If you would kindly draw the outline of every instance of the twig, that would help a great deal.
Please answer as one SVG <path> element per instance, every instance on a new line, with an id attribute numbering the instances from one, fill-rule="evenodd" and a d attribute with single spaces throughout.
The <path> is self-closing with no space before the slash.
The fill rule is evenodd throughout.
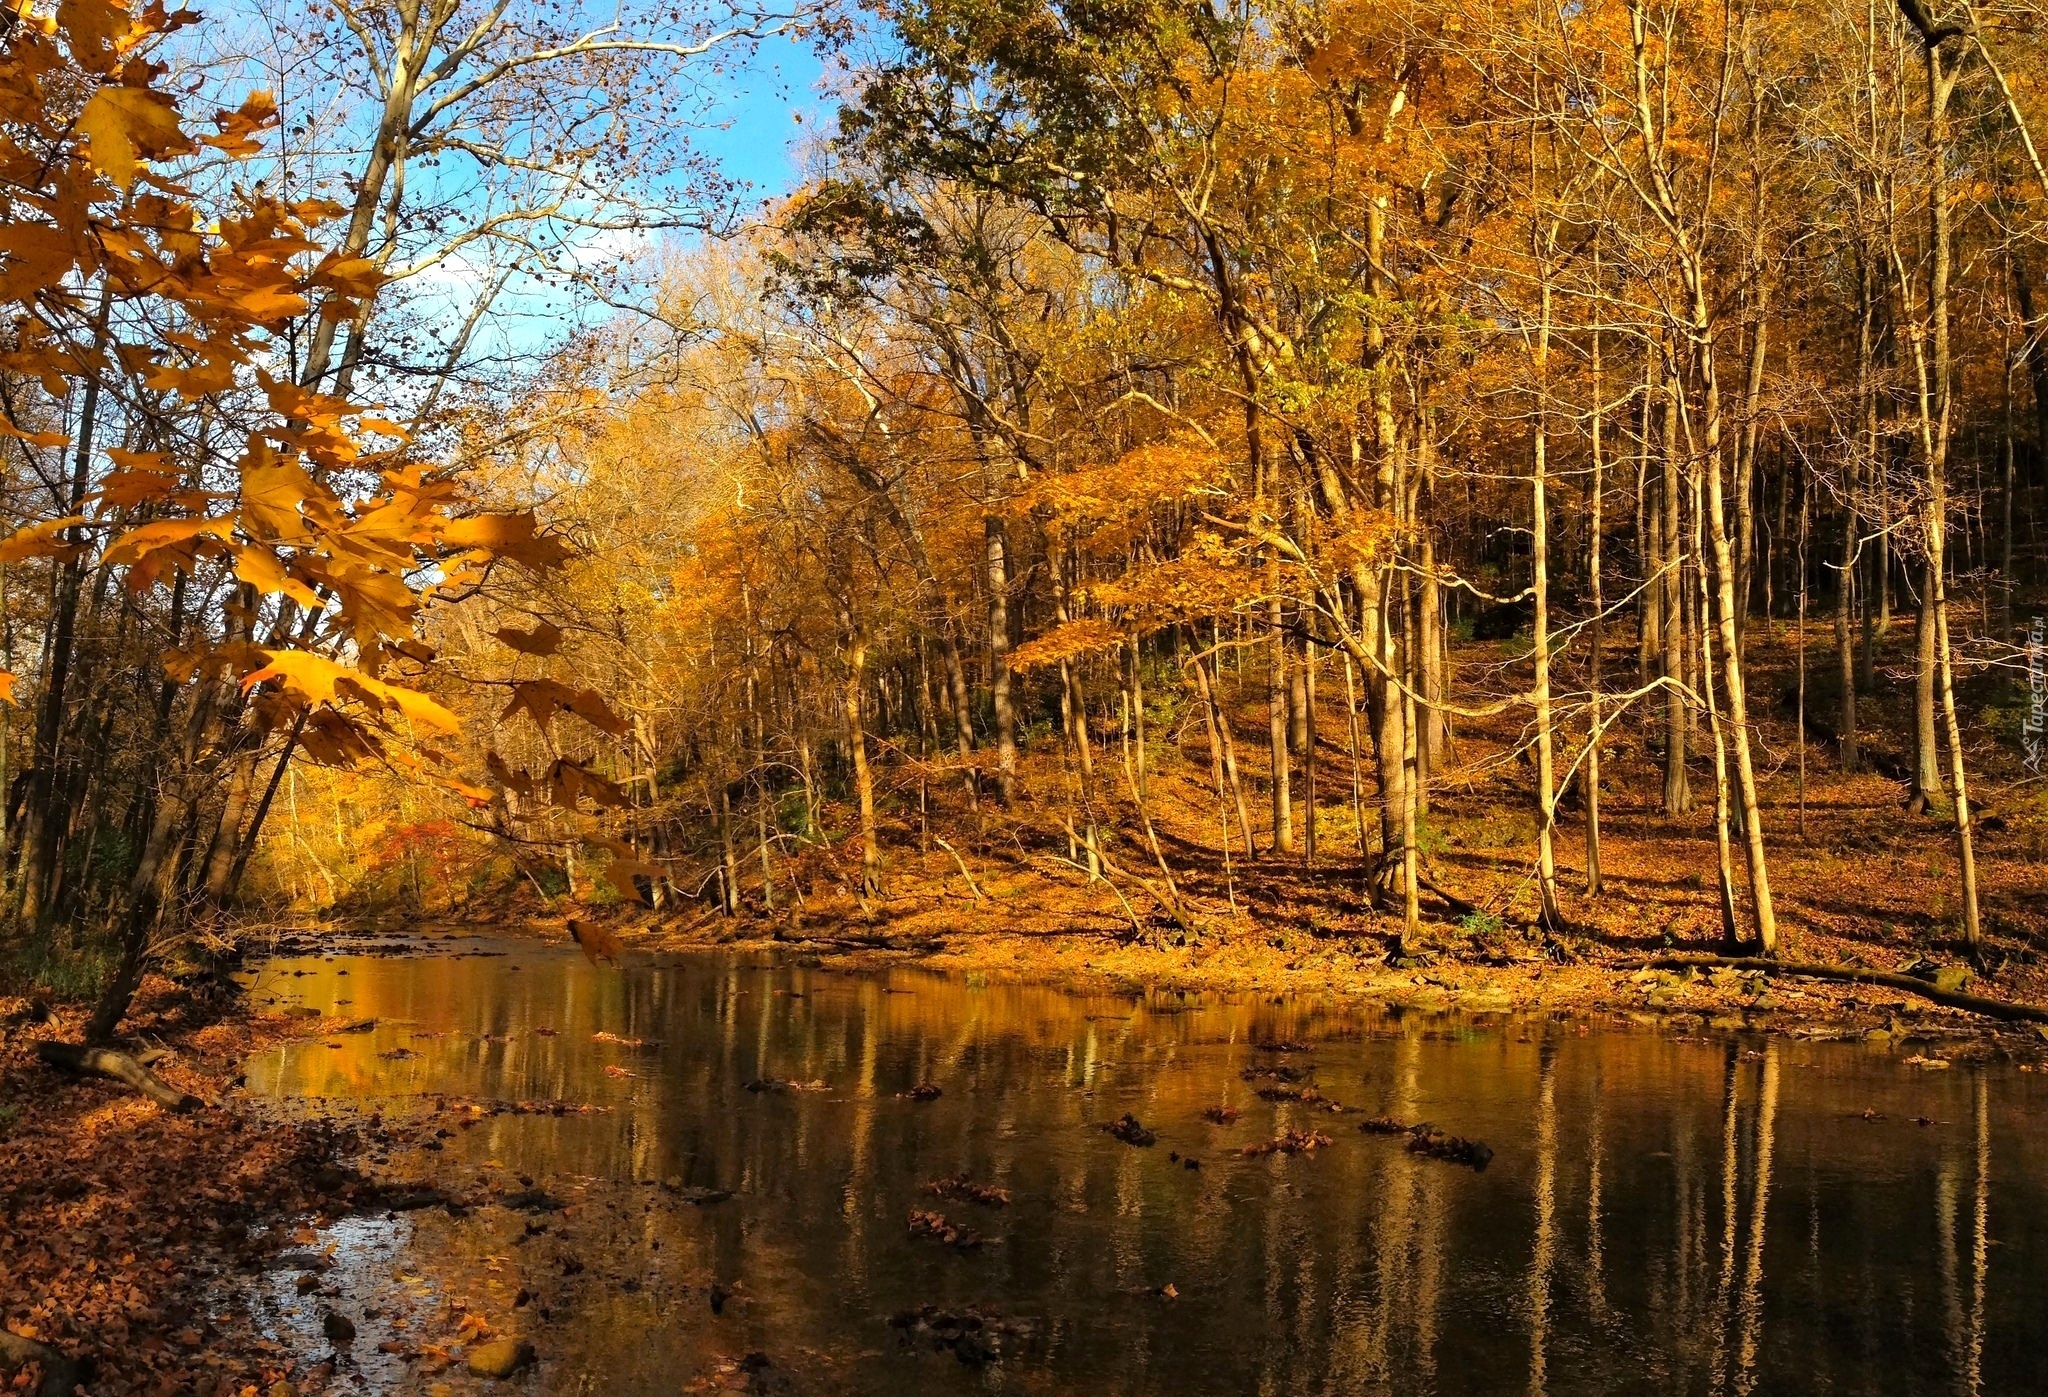
<path id="1" fill-rule="evenodd" d="M 947 840 L 934 834 L 933 842 L 946 851 L 952 858 L 970 889 L 976 902 L 986 900 L 987 896 L 976 882 L 961 856 Z"/>

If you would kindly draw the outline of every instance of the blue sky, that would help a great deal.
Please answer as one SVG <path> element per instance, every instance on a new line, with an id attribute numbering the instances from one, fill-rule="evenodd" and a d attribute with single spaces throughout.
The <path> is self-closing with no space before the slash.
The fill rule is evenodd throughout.
<path id="1" fill-rule="evenodd" d="M 718 159 L 728 175 L 754 186 L 754 199 L 776 197 L 792 187 L 799 176 L 799 145 L 835 116 L 837 101 L 819 96 L 817 86 L 826 70 L 808 44 L 776 38 L 763 44 L 749 66 L 722 79 L 725 91 L 716 97 L 713 118 L 720 125 L 703 131 L 696 141 L 702 150 Z"/>

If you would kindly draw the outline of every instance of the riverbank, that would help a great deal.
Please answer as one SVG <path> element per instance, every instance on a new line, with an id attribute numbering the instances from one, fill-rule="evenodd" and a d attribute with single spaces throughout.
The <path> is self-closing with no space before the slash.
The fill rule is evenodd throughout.
<path id="1" fill-rule="evenodd" d="M 169 1111 L 118 1081 L 61 1075 L 37 1059 L 39 1040 L 75 1041 L 91 1006 L 0 998 L 0 1325 L 17 1338 L 56 1349 L 96 1394 L 289 1394 L 310 1360 L 284 1352 L 226 1299 L 233 1276 L 258 1271 L 292 1247 L 297 1230 L 345 1213 L 374 1192 L 349 1166 L 362 1144 L 353 1129 L 316 1119 L 264 1120 L 233 1098 L 244 1060 L 257 1049 L 339 1026 L 325 1017 L 254 1004 L 228 990 L 208 997 L 152 976 L 126 1026 L 131 1037 L 165 1050 L 151 1070 L 201 1104 Z M 0 1373 L 33 1391 L 59 1392 L 40 1362 L 7 1369 L 0 1354 Z M 19 1360 L 31 1357 L 27 1346 L 0 1340 Z"/>
<path id="2" fill-rule="evenodd" d="M 1334 863 L 1303 889 L 1241 874 L 1232 905 L 1208 911 L 1191 934 L 1150 919 L 1137 935 L 1125 893 L 1049 874 L 1028 859 L 983 870 L 970 887 L 958 863 L 943 853 L 895 860 L 889 900 L 863 903 L 841 890 L 737 918 L 624 911 L 602 918 L 631 951 L 658 952 L 731 946 L 803 955 L 826 967 L 850 970 L 907 962 L 975 979 L 1045 983 L 1090 990 L 1330 996 L 1432 1011 L 1619 1015 L 1634 1022 L 1779 1030 L 1826 1037 L 1979 1037 L 2032 1057 L 2048 1046 L 2048 1034 L 2034 1023 L 2005 1021 L 1935 1002 L 1943 988 L 2034 1009 L 2048 999 L 2048 977 L 2025 950 L 2001 944 L 1993 973 L 1979 974 L 1954 947 L 1914 931 L 1855 919 L 1803 917 L 1789 962 L 1908 976 L 1919 987 L 1846 983 L 1746 967 L 1672 964 L 1680 960 L 1709 961 L 1724 948 L 1696 912 L 1697 891 L 1674 888 L 1678 917 L 1630 887 L 1625 844 L 1610 899 L 1576 902 L 1577 932 L 1559 942 L 1494 918 L 1430 923 L 1416 942 L 1397 948 L 1392 925 L 1345 888 L 1346 866 Z M 1819 896 L 1829 859 L 1825 848 L 1783 860 L 1796 892 Z M 531 934 L 562 937 L 561 924 L 537 917 L 524 924 Z M 1897 884 L 1855 889 L 1863 898 L 1901 893 Z"/>

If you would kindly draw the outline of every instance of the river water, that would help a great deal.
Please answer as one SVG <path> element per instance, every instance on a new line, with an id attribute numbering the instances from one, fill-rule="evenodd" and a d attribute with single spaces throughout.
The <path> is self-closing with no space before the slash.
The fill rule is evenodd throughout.
<path id="1" fill-rule="evenodd" d="M 256 996 L 379 1021 L 374 1030 L 293 1044 L 250 1061 L 246 1091 L 284 1111 L 368 1110 L 414 1126 L 419 1144 L 386 1151 L 387 1170 L 497 1180 L 462 1209 L 363 1214 L 333 1227 L 313 1246 L 337 1263 L 306 1296 L 280 1273 L 261 1297 L 287 1345 L 314 1348 L 330 1308 L 360 1326 L 335 1378 L 340 1391 L 427 1391 L 466 1384 L 459 1345 L 415 1352 L 461 1313 L 533 1341 L 540 1361 L 513 1382 L 532 1392 L 1129 1393 L 1988 1393 L 2048 1392 L 2048 1077 L 2003 1060 L 1913 1066 L 1941 1048 L 1500 1015 L 1476 1020 L 1320 1000 L 1082 994 L 901 971 L 855 975 L 713 955 L 603 969 L 549 946 L 454 941 L 425 956 L 281 959 L 259 972 Z M 1379 1116 L 1434 1124 L 1495 1151 L 1484 1171 L 1422 1155 L 1358 1125 Z M 931 1194 L 926 1184 L 958 1176 L 1009 1195 L 1003 1208 Z M 1311 1153 L 1241 1153 L 1292 1128 L 1330 1138 Z M 913 1231 L 912 1211 L 941 1214 L 979 1245 Z M 1100 1128 L 1129 1112 L 1158 1138 L 1139 1148 Z M 522 1210 L 490 1201 L 520 1187 L 550 1195 Z"/>

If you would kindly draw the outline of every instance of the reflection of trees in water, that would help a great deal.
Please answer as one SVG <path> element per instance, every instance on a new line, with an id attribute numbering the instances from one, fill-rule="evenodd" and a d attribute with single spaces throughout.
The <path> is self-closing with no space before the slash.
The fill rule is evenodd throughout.
<path id="1" fill-rule="evenodd" d="M 1530 1348 L 1529 1391 L 1532 1397 L 1542 1397 L 1547 1390 L 1547 1344 L 1549 1336 L 1551 1275 L 1556 1241 L 1557 1137 L 1555 1047 L 1546 1034 L 1540 1057 L 1537 1088 L 1536 1131 L 1535 1225 L 1528 1285 L 1528 1317 Z"/>
<path id="2" fill-rule="evenodd" d="M 965 984 L 917 973 L 863 978 L 704 965 L 618 974 L 533 959 L 367 963 L 290 982 L 309 999 L 354 995 L 348 1013 L 423 1021 L 348 1040 L 340 1050 L 302 1047 L 251 1071 L 261 1088 L 344 1095 L 441 1087 L 458 1096 L 603 1100 L 613 1114 L 570 1118 L 497 1116 L 450 1145 L 539 1176 L 682 1180 L 739 1192 L 720 1208 L 629 1207 L 603 1236 L 622 1272 L 642 1265 L 747 1285 L 740 1329 L 775 1352 L 803 1345 L 897 1362 L 879 1316 L 918 1304 L 986 1303 L 1037 1322 L 1035 1382 L 1262 1391 L 1556 1390 L 1655 1383 L 1674 1393 L 1753 1393 L 1802 1375 L 1825 1387 L 1912 1391 L 1920 1372 L 1891 1352 L 1944 1351 L 1956 1391 L 2002 1390 L 1988 1338 L 2000 1292 L 1989 1285 L 1992 1103 L 1983 1073 L 1906 1076 L 1881 1058 L 1769 1039 L 1707 1045 L 1647 1034 L 1584 1037 L 1544 1022 L 1472 1032 L 1449 1020 L 1250 1000 L 1181 1013 L 1172 1000 Z M 1490 1141 L 1501 1153 L 1484 1176 L 1414 1155 L 1300 1102 L 1268 1107 L 1239 1072 L 1274 1061 L 1309 1066 L 1319 1091 L 1369 1113 L 1436 1122 Z M 1013 1208 L 961 1218 L 992 1241 L 970 1257 L 909 1238 L 903 1221 L 924 1180 L 961 1174 L 1011 1190 Z M 1312 1157 L 1237 1160 L 1235 1148 L 1289 1126 L 1328 1131 L 1338 1143 Z M 1093 1127 L 1129 1109 L 1162 1135 L 1151 1150 L 1120 1145 Z M 1968 1086 L 1944 1129 L 1913 1128 L 1914 1096 Z M 829 1081 L 830 1092 L 744 1093 L 755 1077 Z M 612 1295 L 578 1323 L 625 1325 L 637 1309 Z M 597 1029 L 663 1042 L 641 1053 L 590 1041 Z M 1224 1102 L 1246 1112 L 1235 1128 L 1206 1125 L 1200 1110 Z M 1309 1053 L 1262 1053 L 1252 1045 L 1282 1039 L 1319 1045 Z M 924 1079 L 945 1088 L 930 1104 L 897 1097 Z M 1798 1071 L 1825 1050 L 1838 1075 Z M 1199 1173 L 1170 1163 L 1169 1150 L 1203 1157 Z M 1886 1126 L 1854 1119 L 1873 1103 L 1892 1117 Z M 402 1043 L 420 1055 L 395 1062 L 377 1054 Z M 606 1061 L 640 1075 L 606 1079 Z"/>

